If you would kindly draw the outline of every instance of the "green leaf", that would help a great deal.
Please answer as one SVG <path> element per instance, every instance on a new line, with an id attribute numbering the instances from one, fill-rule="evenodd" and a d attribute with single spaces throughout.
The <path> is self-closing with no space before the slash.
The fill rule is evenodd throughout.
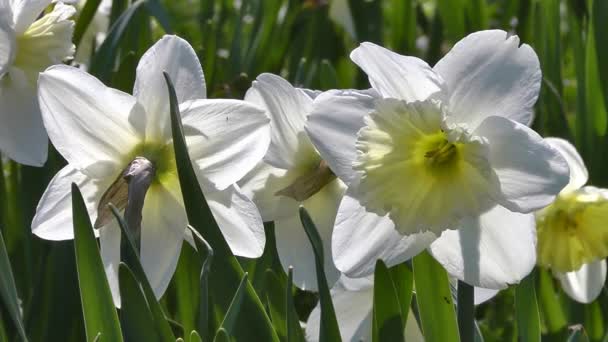
<path id="1" fill-rule="evenodd" d="M 196 332 L 198 331 L 191 331 L 190 336 L 190 342 L 202 342 L 201 336 Z"/>
<path id="2" fill-rule="evenodd" d="M 159 335 L 156 333 L 155 324 L 152 314 L 138 282 L 132 272 L 125 263 L 120 263 L 119 268 L 119 282 L 121 297 L 121 304 L 120 321 L 125 340 L 126 342 L 148 341 L 152 342 L 161 340 Z"/>
<path id="3" fill-rule="evenodd" d="M 457 311 L 458 323 L 461 340 L 466 341 L 471 341 L 474 339 L 475 323 L 474 293 L 474 287 L 461 281 L 458 281 L 457 290 Z"/>
<path id="4" fill-rule="evenodd" d="M 267 290 L 266 293 L 268 310 L 274 327 L 281 341 L 285 341 L 288 340 L 287 312 L 285 311 L 288 305 L 285 293 L 287 293 L 287 296 L 291 296 L 291 289 L 287 288 L 286 281 L 278 276 L 270 268 L 266 272 L 267 279 L 266 280 L 266 286 Z"/>
<path id="5" fill-rule="evenodd" d="M 221 328 L 222 329 L 219 329 L 214 339 L 214 342 L 231 342 L 231 340 L 228 334 L 225 329 Z"/>
<path id="6" fill-rule="evenodd" d="M 171 123 L 174 148 L 178 174 L 185 206 L 189 221 L 213 248 L 215 256 L 210 272 L 214 276 L 209 278 L 210 292 L 213 299 L 215 317 L 217 321 L 221 321 L 228 310 L 234 293 L 244 274 L 240 265 L 232 253 L 221 232 L 211 212 L 200 187 L 190 159 L 185 141 L 177 99 L 173 85 L 168 75 L 164 73 L 169 92 Z M 278 337 L 262 304 L 253 287 L 247 281 L 242 307 L 241 319 L 242 323 L 237 330 L 237 338 L 267 341 L 278 341 Z"/>
<path id="7" fill-rule="evenodd" d="M 539 281 L 539 294 L 538 298 L 542 312 L 544 324 L 547 328 L 547 332 L 551 334 L 555 334 L 562 330 L 565 330 L 567 323 L 565 312 L 560 303 L 558 294 L 554 287 L 553 277 L 548 270 L 542 269 L 538 269 Z"/>
<path id="8" fill-rule="evenodd" d="M 79 14 L 78 19 L 75 25 L 73 37 L 73 42 L 78 49 L 80 47 L 80 43 L 84 34 L 89 26 L 102 0 L 87 0 L 85 4 Z"/>
<path id="9" fill-rule="evenodd" d="M 425 251 L 413 258 L 413 266 L 416 295 L 422 330 L 426 341 L 431 342 L 443 342 L 460 341 L 456 316 L 447 274 L 441 265 L 426 251 Z"/>
<path id="10" fill-rule="evenodd" d="M 303 332 L 301 328 L 295 306 L 292 292 L 293 286 L 293 269 L 291 266 L 288 271 L 287 285 L 285 290 L 286 302 L 287 306 L 286 310 L 287 316 L 287 342 L 305 341 Z"/>
<path id="11" fill-rule="evenodd" d="M 236 326 L 237 319 L 241 312 L 241 307 L 243 302 L 243 298 L 245 293 L 245 288 L 248 282 L 247 273 L 244 273 L 244 275 L 235 294 L 228 310 L 221 324 L 220 329 L 225 330 L 229 336 L 235 336 L 237 327 Z"/>
<path id="12" fill-rule="evenodd" d="M 157 0 L 148 0 L 144 3 L 149 14 L 155 18 L 163 29 L 166 34 L 173 34 L 170 23 L 170 19 L 162 4 Z"/>
<path id="13" fill-rule="evenodd" d="M 515 299 L 515 306 L 519 340 L 532 342 L 536 341 L 540 341 L 541 337 L 540 324 L 539 310 L 536 297 L 535 286 L 535 272 L 531 272 L 526 278 L 524 278 L 516 288 Z"/>
<path id="14" fill-rule="evenodd" d="M 602 62 L 597 64 L 598 72 L 600 78 L 604 96 L 604 104 L 608 104 L 608 27 L 606 24 L 608 21 L 608 1 L 602 0 L 594 0 L 591 13 L 595 44 L 596 56 L 597 60 Z"/>
<path id="15" fill-rule="evenodd" d="M 304 207 L 301 206 L 299 211 L 301 221 L 312 247 L 315 257 L 316 272 L 320 299 L 320 333 L 319 342 L 332 341 L 340 341 L 340 332 L 331 296 L 324 271 L 324 264 L 323 245 L 319 234 L 311 218 Z"/>
<path id="16" fill-rule="evenodd" d="M 194 238 L 195 244 L 200 257 L 202 265 L 199 277 L 199 302 L 197 318 L 197 328 L 201 333 L 205 340 L 210 340 L 213 325 L 211 313 L 211 309 L 209 293 L 209 275 L 214 253 L 212 248 L 196 229 L 191 226 L 187 226 Z"/>
<path id="17" fill-rule="evenodd" d="M 20 311 L 18 297 L 15 283 L 7 251 L 2 233 L 0 229 L 0 274 L 2 275 L 0 278 L 0 298 L 2 299 L 2 303 L 6 309 L 14 323 L 22 340 L 27 342 L 28 340 L 22 320 Z"/>
<path id="18" fill-rule="evenodd" d="M 373 330 L 372 340 L 377 341 L 404 340 L 404 322 L 402 318 L 402 314 L 400 302 L 388 268 L 386 266 L 382 260 L 377 260 L 374 275 L 373 302 L 373 318 L 372 322 Z"/>
<path id="19" fill-rule="evenodd" d="M 130 25 L 131 21 L 142 7 L 146 1 L 140 0 L 131 5 L 126 11 L 122 13 L 115 23 L 111 26 L 105 39 L 95 54 L 91 62 L 90 74 L 94 75 L 104 82 L 108 82 L 111 77 L 120 43 L 121 43 L 127 29 Z"/>
<path id="20" fill-rule="evenodd" d="M 157 300 L 153 290 L 148 280 L 140 261 L 138 251 L 135 243 L 135 239 L 122 216 L 114 205 L 110 204 L 110 208 L 114 216 L 118 221 L 121 232 L 121 254 L 123 259 L 141 286 L 155 323 L 154 326 L 157 331 L 159 336 L 161 336 L 163 341 L 174 341 L 175 337 L 164 313 L 160 305 Z"/>
<path id="21" fill-rule="evenodd" d="M 105 272 L 87 209 L 80 191 L 77 185 L 72 183 L 72 207 L 74 238 L 74 247 L 82 306 L 86 332 L 87 340 L 92 341 L 99 332 L 105 341 L 123 341 L 118 318 Z"/>
<path id="22" fill-rule="evenodd" d="M 577 325 L 570 327 L 571 332 L 567 340 L 567 342 L 589 342 L 589 337 L 588 337 L 584 328 L 582 325 Z"/>
<path id="23" fill-rule="evenodd" d="M 402 323 L 405 328 L 408 318 L 408 316 L 413 295 L 413 273 L 411 268 L 411 264 L 405 263 L 400 264 L 389 269 L 392 280 L 394 286 L 399 300 L 401 312 Z"/>

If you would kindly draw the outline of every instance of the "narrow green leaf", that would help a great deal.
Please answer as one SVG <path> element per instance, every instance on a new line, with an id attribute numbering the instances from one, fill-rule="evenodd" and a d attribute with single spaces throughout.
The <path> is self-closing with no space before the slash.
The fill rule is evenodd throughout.
<path id="1" fill-rule="evenodd" d="M 246 287 L 248 282 L 248 274 L 244 272 L 244 275 L 235 294 L 228 310 L 220 327 L 227 332 L 229 336 L 236 336 L 236 324 L 238 316 L 241 314 L 241 307 L 242 305 Z"/>
<path id="2" fill-rule="evenodd" d="M 332 341 L 340 341 L 340 332 L 331 296 L 324 271 L 324 260 L 322 240 L 311 218 L 304 207 L 301 206 L 299 211 L 300 213 L 300 219 L 310 242 L 315 256 L 316 273 L 317 277 L 320 301 L 320 307 L 321 311 L 320 318 L 320 335 L 319 342 Z"/>
<path id="3" fill-rule="evenodd" d="M 305 341 L 303 332 L 301 328 L 295 306 L 292 292 L 293 286 L 293 268 L 289 266 L 287 281 L 287 285 L 285 291 L 286 301 L 287 309 L 286 307 L 287 323 L 287 342 L 296 342 Z"/>
<path id="4" fill-rule="evenodd" d="M 458 323 L 461 340 L 466 341 L 472 341 L 474 338 L 475 324 L 474 293 L 474 287 L 461 281 L 458 281 L 457 290 L 457 311 Z"/>
<path id="5" fill-rule="evenodd" d="M 110 203 L 109 205 L 112 212 L 117 221 L 121 230 L 121 255 L 124 261 L 140 284 L 155 322 L 154 326 L 158 331 L 159 336 L 161 336 L 163 341 L 173 341 L 175 338 L 168 321 L 160 305 L 148 280 L 140 261 L 138 252 L 135 241 L 135 238 L 128 227 L 126 222 L 115 206 Z"/>
<path id="6" fill-rule="evenodd" d="M 274 327 L 281 341 L 285 341 L 288 340 L 288 329 L 287 314 L 286 310 L 288 306 L 287 297 L 291 296 L 291 288 L 287 287 L 285 279 L 280 277 L 272 270 L 268 269 L 266 272 L 266 285 L 267 289 L 266 293 L 268 310 Z"/>
<path id="7" fill-rule="evenodd" d="M 589 338 L 583 326 L 581 325 L 577 325 L 570 327 L 571 332 L 569 336 L 568 337 L 567 342 L 589 342 Z"/>
<path id="8" fill-rule="evenodd" d="M 411 267 L 411 263 L 406 262 L 390 268 L 389 271 L 400 303 L 402 322 L 403 326 L 406 326 L 410 309 L 413 293 L 413 273 Z"/>
<path id="9" fill-rule="evenodd" d="M 201 337 L 197 332 L 198 331 L 192 331 L 190 334 L 190 342 L 201 342 L 203 341 Z"/>
<path id="10" fill-rule="evenodd" d="M 132 50 L 122 58 L 122 59 L 117 71 L 113 74 L 112 81 L 112 87 L 119 90 L 129 93 L 132 91 L 135 80 L 136 75 L 137 59 L 135 54 Z"/>
<path id="11" fill-rule="evenodd" d="M 212 317 L 210 311 L 211 309 L 209 293 L 209 275 L 214 253 L 212 248 L 196 229 L 189 225 L 188 228 L 192 233 L 202 264 L 199 279 L 199 302 L 197 318 L 197 328 L 201 333 L 205 340 L 210 340 L 213 327 Z"/>
<path id="12" fill-rule="evenodd" d="M 214 342 L 231 342 L 231 340 L 226 330 L 222 328 L 218 330 L 214 339 Z"/>
<path id="13" fill-rule="evenodd" d="M 0 275 L 0 298 L 2 299 L 2 303 L 6 309 L 14 323 L 20 336 L 23 341 L 28 341 L 20 311 L 16 287 L 8 255 L 1 229 L 0 231 Z"/>
<path id="14" fill-rule="evenodd" d="M 596 55 L 597 61 L 601 61 L 598 65 L 598 71 L 604 96 L 604 103 L 608 105 L 608 27 L 606 24 L 608 21 L 608 1 L 602 0 L 594 0 L 591 13 L 595 45 Z"/>
<path id="15" fill-rule="evenodd" d="M 152 342 L 161 340 L 160 336 L 156 333 L 155 324 L 152 314 L 140 286 L 133 273 L 124 262 L 119 264 L 119 284 L 121 296 L 121 304 L 120 321 L 125 340 L 126 342 L 148 341 Z"/>
<path id="16" fill-rule="evenodd" d="M 74 27 L 73 42 L 78 49 L 80 47 L 80 43 L 84 34 L 89 26 L 102 0 L 87 0 L 85 4 L 79 14 L 78 19 Z"/>
<path id="17" fill-rule="evenodd" d="M 159 0 L 148 0 L 144 3 L 149 14 L 155 18 L 163 29 L 166 34 L 174 34 L 170 24 L 170 20 L 169 16 L 162 5 Z"/>
<path id="18" fill-rule="evenodd" d="M 320 79 L 321 89 L 326 90 L 331 89 L 335 89 L 338 87 L 337 82 L 337 75 L 336 71 L 332 65 L 328 60 L 324 60 L 321 62 L 320 75 Z"/>
<path id="19" fill-rule="evenodd" d="M 93 228 L 81 193 L 77 185 L 72 183 L 72 208 L 74 235 L 74 246 L 78 276 L 85 328 L 88 341 L 92 341 L 99 332 L 105 340 L 118 342 L 123 340 L 118 318 L 105 272 L 101 259 L 98 246 L 93 232 Z"/>
<path id="20" fill-rule="evenodd" d="M 421 324 L 422 331 L 427 342 L 443 342 L 460 341 L 456 316 L 447 274 L 441 265 L 426 251 L 425 251 L 413 258 L 413 268 L 416 293 L 416 298 Z"/>
<path id="21" fill-rule="evenodd" d="M 217 321 L 222 321 L 232 301 L 233 295 L 244 274 L 240 265 L 232 253 L 219 228 L 211 212 L 200 187 L 190 159 L 185 141 L 182 123 L 174 87 L 168 75 L 164 73 L 169 92 L 171 123 L 174 148 L 179 179 L 185 206 L 189 221 L 210 244 L 216 256 L 211 267 L 211 272 L 214 276 L 209 278 L 210 292 L 213 297 L 214 311 Z M 244 324 L 240 324 L 237 330 L 237 338 L 267 341 L 278 341 L 278 337 L 262 304 L 253 287 L 250 283 L 246 282 L 245 296 L 243 300 L 241 317 Z"/>
<path id="22" fill-rule="evenodd" d="M 549 271 L 544 269 L 538 269 L 539 281 L 539 294 L 538 298 L 542 312 L 544 324 L 547 328 L 547 332 L 551 334 L 555 334 L 562 330 L 565 330 L 567 323 L 565 312 L 560 303 L 558 294 L 554 287 L 553 278 Z"/>
<path id="23" fill-rule="evenodd" d="M 372 321 L 373 331 L 372 340 L 376 342 L 393 340 L 398 341 L 404 340 L 404 327 L 400 303 L 399 299 L 388 268 L 381 259 L 376 262 L 374 277 L 373 300 L 373 317 Z"/>
<path id="24" fill-rule="evenodd" d="M 535 286 L 535 273 L 533 272 L 524 278 L 516 288 L 515 299 L 516 303 L 515 306 L 519 340 L 532 342 L 536 341 L 540 341 L 541 336 L 539 311 L 536 297 Z"/>

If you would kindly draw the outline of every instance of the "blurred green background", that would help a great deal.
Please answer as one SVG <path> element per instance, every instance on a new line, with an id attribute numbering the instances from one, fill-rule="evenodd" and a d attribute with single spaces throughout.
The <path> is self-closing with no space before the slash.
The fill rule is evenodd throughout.
<path id="1" fill-rule="evenodd" d="M 205 73 L 209 97 L 241 98 L 257 75 L 263 72 L 279 74 L 297 86 L 324 90 L 334 88 L 369 88 L 366 77 L 348 58 L 350 51 L 363 41 L 375 42 L 399 53 L 421 57 L 431 65 L 440 59 L 456 41 L 477 30 L 497 28 L 519 35 L 522 42 L 531 45 L 539 56 L 543 73 L 542 89 L 536 108 L 534 127 L 542 136 L 561 136 L 576 144 L 590 171 L 590 184 L 608 187 L 608 123 L 606 105 L 608 101 L 608 1 L 604 0 L 289 0 L 186 0 L 142 1 L 114 0 L 110 15 L 111 29 L 106 40 L 92 55 L 89 71 L 111 86 L 131 92 L 135 75 L 134 69 L 140 56 L 164 33 L 173 33 L 187 39 L 198 53 Z M 30 225 L 38 201 L 48 182 L 65 162 L 53 150 L 44 169 L 21 166 L 6 159 L 1 160 L 3 173 L 0 179 L 0 225 L 11 261 L 26 327 L 32 341 L 81 341 L 85 339 L 72 241 L 52 242 L 41 240 L 31 234 Z M 535 278 L 544 341 L 562 341 L 568 339 L 570 326 L 582 323 L 591 341 L 607 341 L 608 295 L 605 289 L 597 301 L 589 305 L 576 304 L 563 294 L 547 270 L 537 269 Z M 189 245 L 185 244 L 177 271 L 167 292 L 161 302 L 171 318 L 186 328 L 193 327 L 196 314 L 192 305 L 198 284 L 199 259 Z M 477 308 L 476 316 L 485 341 L 517 341 L 517 326 L 514 311 L 514 288 L 500 293 L 495 299 Z M 16 331 L 5 308 L 0 307 L 0 341 L 15 341 Z M 317 302 L 314 294 L 298 292 L 296 302 L 302 320 Z M 79 40 L 87 24 L 82 11 L 77 21 L 75 40 Z M 244 268 L 255 268 L 255 262 L 243 261 Z"/>

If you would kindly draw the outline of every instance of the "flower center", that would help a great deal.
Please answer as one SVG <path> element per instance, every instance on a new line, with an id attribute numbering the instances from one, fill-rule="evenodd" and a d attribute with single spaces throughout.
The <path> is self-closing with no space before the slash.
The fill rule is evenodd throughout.
<path id="1" fill-rule="evenodd" d="M 386 99 L 377 101 L 376 110 L 365 118 L 366 126 L 359 131 L 357 143 L 358 156 L 352 168 L 361 174 L 357 197 L 367 209 L 380 215 L 389 214 L 399 231 L 406 234 L 428 231 L 439 233 L 454 226 L 460 218 L 470 215 L 476 215 L 492 207 L 495 203 L 493 199 L 498 192 L 499 184 L 486 156 L 486 147 L 483 142 L 471 136 L 462 128 L 447 128 L 443 121 L 443 111 L 438 103 L 430 101 L 410 103 Z"/>
<path id="2" fill-rule="evenodd" d="M 554 203 L 538 212 L 536 216 L 538 240 L 538 264 L 555 270 L 559 272 L 569 272 L 578 270 L 584 264 L 608 257 L 608 228 L 605 223 L 608 219 L 608 199 L 596 193 L 588 193 L 595 188 L 586 187 L 573 192 L 562 194 L 557 197 Z"/>

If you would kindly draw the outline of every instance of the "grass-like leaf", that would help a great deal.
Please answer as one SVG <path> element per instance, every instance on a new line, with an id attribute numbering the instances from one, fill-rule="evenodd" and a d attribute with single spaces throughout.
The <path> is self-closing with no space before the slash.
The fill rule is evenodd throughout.
<path id="1" fill-rule="evenodd" d="M 0 298 L 2 299 L 2 303 L 6 309 L 14 323 L 20 336 L 23 341 L 28 341 L 25 330 L 20 311 L 18 297 L 15 283 L 8 255 L 2 234 L 0 230 L 0 274 L 2 275 L 0 278 Z"/>
<path id="2" fill-rule="evenodd" d="M 389 270 L 382 260 L 377 260 L 374 275 L 373 302 L 373 317 L 372 321 L 373 331 L 372 339 L 374 342 L 394 340 L 404 340 L 404 323 L 399 299 L 391 276 Z"/>
<path id="3" fill-rule="evenodd" d="M 145 297 L 140 286 L 133 273 L 125 263 L 119 264 L 119 276 L 121 299 L 121 304 L 120 320 L 123 333 L 126 342 L 134 342 L 141 341 L 158 342 L 162 340 L 160 336 L 156 333 L 155 322 Z"/>
<path id="4" fill-rule="evenodd" d="M 522 280 L 516 288 L 515 301 L 516 317 L 519 340 L 533 342 L 541 340 L 540 319 L 535 289 L 535 273 L 533 272 Z"/>

